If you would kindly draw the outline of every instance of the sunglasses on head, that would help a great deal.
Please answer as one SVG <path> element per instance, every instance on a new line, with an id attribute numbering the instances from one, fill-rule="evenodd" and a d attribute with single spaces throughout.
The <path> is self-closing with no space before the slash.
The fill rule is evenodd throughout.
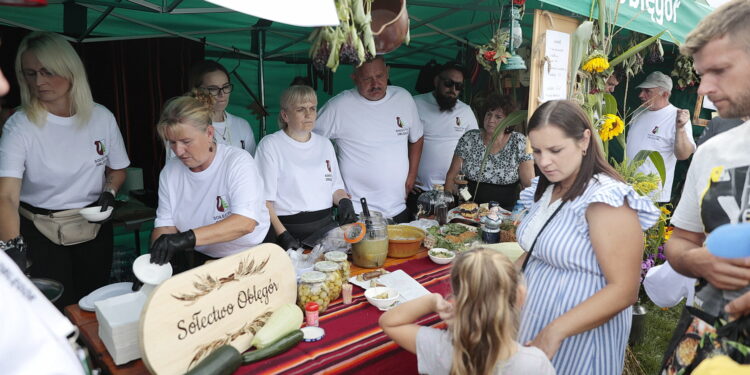
<path id="1" fill-rule="evenodd" d="M 463 88 L 463 82 L 457 82 L 450 79 L 444 78 L 441 77 L 442 83 L 446 88 L 455 88 L 457 91 L 461 91 Z"/>

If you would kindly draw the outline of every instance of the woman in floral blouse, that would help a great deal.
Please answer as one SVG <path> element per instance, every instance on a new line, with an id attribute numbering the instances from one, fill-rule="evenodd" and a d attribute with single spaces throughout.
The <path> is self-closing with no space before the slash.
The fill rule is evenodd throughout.
<path id="1" fill-rule="evenodd" d="M 483 125 L 481 129 L 468 131 L 460 139 L 455 150 L 451 165 L 446 176 L 445 187 L 447 191 L 456 193 L 455 179 L 459 172 L 463 173 L 468 180 L 469 192 L 473 195 L 477 191 L 472 200 L 477 203 L 485 203 L 489 201 L 497 201 L 504 209 L 511 210 L 518 198 L 519 184 L 523 187 L 530 187 L 531 180 L 534 176 L 534 171 L 532 155 L 526 151 L 526 136 L 508 127 L 490 144 L 493 132 L 504 118 L 516 109 L 509 98 L 492 93 L 487 99 L 483 119 Z M 480 176 L 482 158 L 488 146 L 490 153 L 483 172 Z"/>

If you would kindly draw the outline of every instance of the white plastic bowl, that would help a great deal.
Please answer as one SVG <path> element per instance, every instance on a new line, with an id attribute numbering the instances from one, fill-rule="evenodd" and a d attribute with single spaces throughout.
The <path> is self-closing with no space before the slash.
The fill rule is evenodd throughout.
<path id="1" fill-rule="evenodd" d="M 158 285 L 172 276 L 173 270 L 170 263 L 166 263 L 163 265 L 159 265 L 154 263 L 150 263 L 151 254 L 143 254 L 136 259 L 133 264 L 133 271 L 136 276 L 143 284 Z"/>
<path id="2" fill-rule="evenodd" d="M 90 207 L 82 209 L 79 212 L 83 217 L 89 221 L 93 222 L 100 221 L 107 219 L 111 214 L 114 208 L 110 206 L 105 212 L 101 212 L 101 206 L 93 206 L 95 207 Z"/>
<path id="3" fill-rule="evenodd" d="M 364 294 L 367 300 L 374 306 L 382 310 L 386 310 L 394 305 L 394 304 L 399 297 L 399 293 L 395 290 L 391 288 L 387 287 L 373 287 L 366 290 Z M 388 298 L 381 299 L 374 297 L 387 292 Z"/>
<path id="4" fill-rule="evenodd" d="M 433 248 L 428 251 L 428 255 L 431 260 L 436 263 L 441 265 L 451 263 L 455 257 L 456 253 L 448 249 L 440 248 Z M 439 257 L 432 254 L 437 252 L 450 254 L 450 257 Z"/>

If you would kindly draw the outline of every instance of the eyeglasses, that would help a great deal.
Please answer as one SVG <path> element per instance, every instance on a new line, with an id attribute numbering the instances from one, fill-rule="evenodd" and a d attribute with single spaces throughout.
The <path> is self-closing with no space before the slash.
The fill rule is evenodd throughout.
<path id="1" fill-rule="evenodd" d="M 223 92 L 224 94 L 228 94 L 232 92 L 233 88 L 233 84 L 227 84 L 221 87 L 201 87 L 202 89 L 207 91 L 210 95 L 214 96 L 218 96 L 220 92 Z"/>
<path id="2" fill-rule="evenodd" d="M 442 84 L 447 88 L 455 88 L 455 90 L 460 91 L 463 89 L 463 82 L 458 82 L 451 80 L 453 79 L 443 78 L 441 76 Z"/>

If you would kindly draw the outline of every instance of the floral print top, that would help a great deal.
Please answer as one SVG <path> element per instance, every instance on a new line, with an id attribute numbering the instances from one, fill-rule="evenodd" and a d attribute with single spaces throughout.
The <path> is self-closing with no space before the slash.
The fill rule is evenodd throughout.
<path id="1" fill-rule="evenodd" d="M 499 152 L 489 155 L 484 172 L 480 178 L 479 174 L 482 160 L 486 147 L 483 143 L 480 130 L 469 130 L 461 137 L 455 149 L 455 155 L 463 158 L 462 173 L 469 179 L 475 181 L 503 185 L 516 183 L 519 179 L 519 164 L 525 161 L 532 160 L 532 155 L 526 152 L 526 137 L 519 132 L 512 132 L 507 143 Z"/>

